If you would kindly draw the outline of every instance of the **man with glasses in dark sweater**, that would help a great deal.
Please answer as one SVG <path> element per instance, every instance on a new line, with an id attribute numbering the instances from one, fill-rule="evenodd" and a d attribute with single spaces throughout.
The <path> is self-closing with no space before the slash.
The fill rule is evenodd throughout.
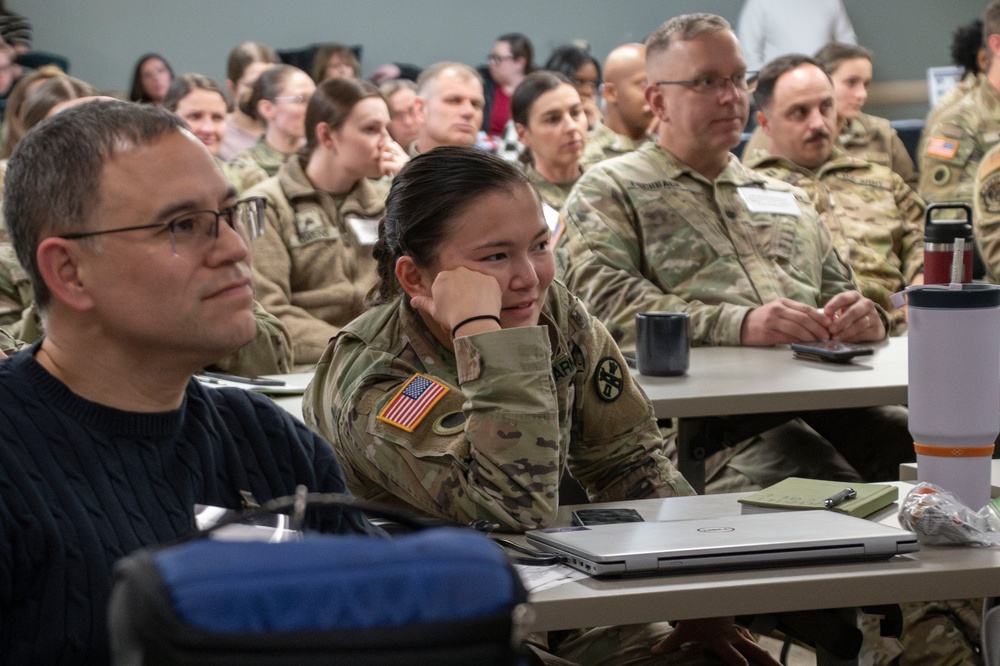
<path id="1" fill-rule="evenodd" d="M 5 192 L 5 215 L 18 256 L 30 276 L 47 335 L 0 365 L 0 663 L 101 663 L 109 660 L 105 611 L 114 561 L 139 548 L 170 540 L 193 529 L 193 504 L 210 504 L 234 509 L 294 493 L 298 484 L 318 492 L 346 492 L 341 469 L 329 445 L 264 397 L 237 389 L 209 389 L 191 378 L 197 370 L 248 342 L 255 335 L 248 244 L 259 233 L 264 214 L 255 201 L 240 202 L 205 148 L 173 114 L 153 108 L 113 101 L 87 103 L 61 113 L 29 132 L 10 161 Z M 347 513 L 328 515 L 311 526 L 325 531 L 355 533 L 372 529 L 361 516 Z"/>

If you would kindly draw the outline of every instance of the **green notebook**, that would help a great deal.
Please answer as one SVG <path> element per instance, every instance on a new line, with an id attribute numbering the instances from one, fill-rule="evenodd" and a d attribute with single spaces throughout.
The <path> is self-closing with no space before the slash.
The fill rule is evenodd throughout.
<path id="1" fill-rule="evenodd" d="M 840 502 L 829 509 L 857 517 L 864 517 L 894 502 L 898 497 L 898 490 L 896 486 L 884 484 L 873 484 L 833 481 L 827 481 L 790 477 L 754 494 L 738 500 L 742 505 L 743 514 L 773 511 L 819 509 L 826 509 L 825 500 L 851 487 L 856 493 L 856 497 Z"/>

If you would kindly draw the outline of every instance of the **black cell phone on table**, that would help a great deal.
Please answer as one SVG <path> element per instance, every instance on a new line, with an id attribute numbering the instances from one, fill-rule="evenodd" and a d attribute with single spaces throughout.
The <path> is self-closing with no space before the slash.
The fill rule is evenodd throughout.
<path id="1" fill-rule="evenodd" d="M 863 344 L 835 341 L 819 341 L 810 343 L 791 343 L 791 349 L 796 357 L 811 360 L 839 363 L 847 363 L 857 356 L 865 356 L 874 354 L 874 348 Z"/>
<path id="2" fill-rule="evenodd" d="M 579 509 L 572 512 L 573 525 L 588 526 L 632 522 L 644 522 L 642 516 L 634 509 L 617 508 L 599 509 Z"/>

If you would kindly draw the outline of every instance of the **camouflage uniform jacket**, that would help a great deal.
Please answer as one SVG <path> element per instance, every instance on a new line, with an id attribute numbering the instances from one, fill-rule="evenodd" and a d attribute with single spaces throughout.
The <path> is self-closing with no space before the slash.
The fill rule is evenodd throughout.
<path id="1" fill-rule="evenodd" d="M 670 463 L 648 399 L 633 380 L 618 349 L 608 333 L 560 283 L 552 283 L 538 326 L 488 332 L 456 339 L 454 353 L 443 348 L 409 304 L 395 302 L 375 308 L 345 328 L 324 355 L 303 401 L 305 422 L 335 445 L 351 491 L 360 497 L 395 503 L 460 524 L 483 518 L 500 524 L 502 529 L 519 531 L 549 524 L 557 514 L 559 480 L 567 467 L 597 502 L 692 494 L 691 488 Z M 449 389 L 410 432 L 379 419 L 380 414 L 414 373 L 426 374 Z"/>
<path id="2" fill-rule="evenodd" d="M 253 310 L 256 326 L 256 334 L 252 341 L 208 367 L 210 369 L 226 373 L 254 377 L 263 375 L 288 373 L 292 371 L 292 352 L 290 336 L 284 324 L 273 315 L 267 311 L 255 300 L 253 304 Z"/>
<path id="3" fill-rule="evenodd" d="M 993 283 L 1000 283 L 1000 143 L 987 152 L 980 164 L 975 184 L 975 202 L 973 218 L 976 242 L 986 265 L 988 280 Z"/>
<path id="4" fill-rule="evenodd" d="M 856 118 L 847 122 L 837 138 L 837 146 L 850 156 L 869 162 L 887 167 L 899 175 L 909 187 L 916 188 L 919 181 L 919 175 L 916 171 L 914 163 L 902 141 L 888 119 L 859 112 Z"/>
<path id="5" fill-rule="evenodd" d="M 278 174 L 245 192 L 244 196 L 263 196 L 268 200 L 266 232 L 252 246 L 254 279 L 257 298 L 266 310 L 278 317 L 288 329 L 292 342 L 294 363 L 298 366 L 314 365 L 336 332 L 365 310 L 364 299 L 377 280 L 372 250 L 389 185 L 387 181 L 360 180 L 341 203 L 327 193 L 316 190 L 305 175 L 299 159 L 284 164 Z"/>
<path id="6" fill-rule="evenodd" d="M 836 253 L 829 233 L 804 191 L 750 170 L 733 157 L 714 182 L 710 182 L 658 145 L 650 143 L 630 154 L 595 165 L 581 177 L 562 211 L 568 226 L 561 242 L 568 250 L 567 283 L 626 349 L 635 345 L 634 315 L 648 311 L 687 311 L 691 317 L 691 338 L 694 345 L 739 345 L 742 322 L 749 311 L 783 296 L 818 308 L 839 292 L 854 289 L 850 269 Z M 796 213 L 751 212 L 740 193 L 742 187 L 752 196 L 773 192 Z"/>
<path id="7" fill-rule="evenodd" d="M 624 135 L 619 134 L 599 121 L 590 131 L 588 135 L 588 144 L 593 143 L 600 147 L 606 158 L 616 157 L 633 151 L 650 140 L 646 138 L 636 141 Z"/>
<path id="8" fill-rule="evenodd" d="M 265 180 L 268 176 L 266 172 L 256 162 L 249 160 L 242 160 L 238 162 L 230 163 L 224 161 L 217 157 L 215 157 L 216 162 L 229 182 L 233 185 L 238 195 L 256 184 Z"/>
<path id="9" fill-rule="evenodd" d="M 919 149 L 922 153 L 928 135 L 927 130 L 934 125 L 941 116 L 951 110 L 954 105 L 984 81 L 985 75 L 981 74 L 967 74 L 958 84 L 939 99 L 937 104 L 929 111 L 925 121 L 924 129 L 921 134 Z"/>
<path id="10" fill-rule="evenodd" d="M 0 242 L 0 326 L 7 327 L 21 320 L 23 311 L 31 305 L 34 298 L 33 289 L 28 276 L 18 260 L 12 244 L 3 238 Z"/>
<path id="11" fill-rule="evenodd" d="M 231 172 L 241 174 L 253 171 L 252 167 L 256 166 L 264 170 L 269 178 L 275 176 L 282 164 L 293 160 L 295 154 L 286 154 L 272 148 L 262 136 L 254 147 L 237 153 L 229 162 Z"/>
<path id="12" fill-rule="evenodd" d="M 973 188 L 979 164 L 986 152 L 1000 141 L 1000 94 L 985 77 L 982 82 L 945 112 L 939 115 L 937 121 L 926 130 L 926 139 L 920 154 L 920 167 L 921 175 L 919 193 L 928 203 L 959 202 L 974 206 Z"/>
<path id="13" fill-rule="evenodd" d="M 888 167 L 901 176 L 905 183 L 912 188 L 916 188 L 919 180 L 914 164 L 898 134 L 887 119 L 860 113 L 855 119 L 847 122 L 837 138 L 837 146 L 846 154 L 868 162 Z M 753 131 L 742 152 L 742 159 L 745 163 L 769 154 L 768 139 L 759 125 Z"/>
<path id="14" fill-rule="evenodd" d="M 526 164 L 523 169 L 526 176 L 538 192 L 543 202 L 557 211 L 561 209 L 576 180 L 563 183 L 554 183 L 547 180 L 542 176 L 532 164 Z"/>
<path id="15" fill-rule="evenodd" d="M 910 283 L 923 267 L 923 230 L 924 202 L 892 169 L 851 157 L 835 149 L 829 160 L 814 171 L 797 166 L 785 158 L 765 157 L 751 160 L 748 165 L 761 173 L 801 188 L 806 192 L 830 231 L 838 252 L 851 266 L 861 292 L 889 312 L 893 334 L 901 334 L 905 329 L 905 314 L 891 306 L 890 296 Z"/>

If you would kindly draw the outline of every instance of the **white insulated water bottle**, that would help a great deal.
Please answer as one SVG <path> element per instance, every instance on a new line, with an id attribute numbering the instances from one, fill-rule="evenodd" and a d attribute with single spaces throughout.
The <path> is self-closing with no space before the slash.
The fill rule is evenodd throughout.
<path id="1" fill-rule="evenodd" d="M 1000 432 L 1000 286 L 980 284 L 925 285 L 908 289 L 909 402 L 909 428 L 915 442 L 919 481 L 936 484 L 955 493 L 966 506 L 977 512 L 990 501 L 991 463 L 994 441 Z"/>

